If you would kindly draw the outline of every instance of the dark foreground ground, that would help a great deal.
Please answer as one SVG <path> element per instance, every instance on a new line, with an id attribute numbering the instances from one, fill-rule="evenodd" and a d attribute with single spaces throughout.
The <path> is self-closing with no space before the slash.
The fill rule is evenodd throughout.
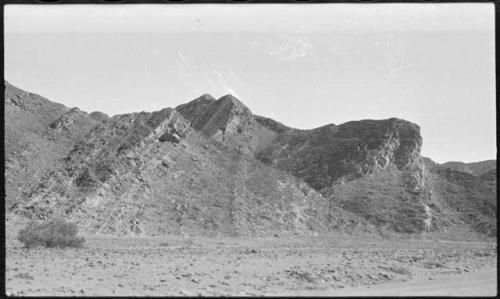
<path id="1" fill-rule="evenodd" d="M 355 237 L 338 234 L 318 237 L 279 237 L 254 239 L 215 237 L 210 238 L 185 236 L 155 238 L 86 236 L 87 242 L 83 249 L 26 249 L 12 237 L 7 237 L 6 260 L 6 291 L 13 295 L 138 295 L 193 295 L 215 296 L 220 295 L 312 295 L 316 296 L 383 295 L 432 295 L 495 296 L 497 287 L 496 264 L 497 257 L 496 242 L 490 241 L 463 242 L 437 241 L 422 237 L 418 239 L 390 239 Z"/>

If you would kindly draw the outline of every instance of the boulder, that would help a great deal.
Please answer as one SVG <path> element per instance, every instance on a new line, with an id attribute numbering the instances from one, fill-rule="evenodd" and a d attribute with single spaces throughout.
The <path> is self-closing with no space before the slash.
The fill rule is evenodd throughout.
<path id="1" fill-rule="evenodd" d="M 178 134 L 169 132 L 166 132 L 159 137 L 159 141 L 162 142 L 166 142 L 179 143 L 180 141 L 180 137 Z"/>

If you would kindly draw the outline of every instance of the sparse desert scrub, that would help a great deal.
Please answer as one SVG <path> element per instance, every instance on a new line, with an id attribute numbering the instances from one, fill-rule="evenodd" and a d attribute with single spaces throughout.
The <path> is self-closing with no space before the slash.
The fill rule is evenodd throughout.
<path id="1" fill-rule="evenodd" d="M 74 247 L 79 248 L 83 246 L 85 239 L 77 236 L 78 232 L 77 224 L 69 222 L 62 218 L 53 218 L 46 221 L 39 221 L 33 220 L 27 224 L 24 228 L 19 231 L 17 239 L 25 245 L 25 247 L 30 248 L 39 246 L 50 247 Z"/>

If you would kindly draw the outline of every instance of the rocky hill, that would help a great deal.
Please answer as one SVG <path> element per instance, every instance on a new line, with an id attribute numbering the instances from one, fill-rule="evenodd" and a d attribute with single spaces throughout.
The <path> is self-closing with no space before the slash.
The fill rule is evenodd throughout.
<path id="1" fill-rule="evenodd" d="M 466 163 L 453 161 L 440 164 L 440 166 L 445 168 L 449 168 L 453 170 L 464 172 L 472 174 L 476 176 L 480 176 L 485 173 L 492 170 L 496 170 L 496 160 L 487 160 L 483 161 L 470 163 Z"/>
<path id="2" fill-rule="evenodd" d="M 330 203 L 305 183 L 290 175 L 264 165 L 251 156 L 206 135 L 217 131 L 209 126 L 203 126 L 206 131 L 197 130 L 176 110 L 168 108 L 152 113 L 145 112 L 107 117 L 95 117 L 74 109 L 47 102 L 47 106 L 61 109 L 48 121 L 37 125 L 44 129 L 38 138 L 51 140 L 52 136 L 64 136 L 69 145 L 56 143 L 57 151 L 50 148 L 42 149 L 55 153 L 53 159 L 46 161 L 47 166 L 39 170 L 40 175 L 33 179 L 34 183 L 23 186 L 22 195 L 6 201 L 7 210 L 29 217 L 45 218 L 54 215 L 61 215 L 78 221 L 82 228 L 92 233 L 121 234 L 141 234 L 154 235 L 172 233 L 219 233 L 233 235 L 264 235 L 279 232 L 307 234 L 336 229 L 349 231 L 359 227 L 369 230 L 371 226 L 358 217 Z M 13 182 L 20 182 L 16 167 L 7 168 L 7 176 Z M 14 150 L 7 152 L 8 160 L 18 161 L 21 157 Z M 16 91 L 10 85 L 6 85 L 8 98 L 17 96 Z M 230 121 L 228 127 L 222 135 L 233 133 Z M 32 155 L 40 155 L 41 149 L 35 148 Z M 223 110 L 227 104 L 225 99 L 221 99 Z M 19 111 L 7 111 L 14 117 Z M 211 124 L 219 125 L 216 120 L 210 119 Z M 79 131 L 71 130 L 78 124 Z M 7 130 L 15 130 L 11 125 Z"/>
<path id="3" fill-rule="evenodd" d="M 480 175 L 479 178 L 482 182 L 491 188 L 492 188 L 492 190 L 496 192 L 497 188 L 497 173 L 496 168 L 491 170 Z"/>
<path id="4" fill-rule="evenodd" d="M 459 226 L 465 226 L 470 227 L 475 231 L 490 236 L 496 236 L 496 208 L 497 204 L 496 177 L 490 179 L 489 184 L 485 180 L 468 173 L 454 170 L 447 168 L 435 167 L 429 172 L 428 179 L 428 183 L 432 196 L 432 207 L 434 208 L 436 217 L 443 225 L 444 230 Z M 491 184 L 494 179 L 495 189 Z"/>
<path id="5" fill-rule="evenodd" d="M 436 169 L 419 155 L 422 142 L 418 125 L 400 119 L 366 120 L 326 126 L 311 130 L 294 129 L 268 118 L 254 115 L 245 105 L 229 94 L 219 99 L 206 95 L 172 109 L 111 116 L 98 112 L 86 113 L 76 108 L 70 109 L 5 83 L 6 136 L 6 211 L 24 216 L 43 218 L 53 215 L 61 215 L 77 221 L 85 231 L 101 234 L 117 234 L 160 235 L 173 233 L 214 234 L 259 236 L 279 233 L 312 234 L 335 230 L 350 231 L 419 233 L 444 230 L 456 221 L 475 231 L 491 235 L 497 234 L 492 227 L 496 220 L 496 190 L 481 179 L 451 176 Z M 447 216 L 468 210 L 473 209 L 473 216 L 455 217 Z M 460 194 L 460 198 L 453 202 L 455 194 Z"/>
<path id="6" fill-rule="evenodd" d="M 24 198 L 28 189 L 38 183 L 43 173 L 52 168 L 62 167 L 61 160 L 73 147 L 75 143 L 83 137 L 97 121 L 77 108 L 70 109 L 60 104 L 52 102 L 38 95 L 20 90 L 5 81 L 4 115 L 5 133 L 4 140 L 5 144 L 6 192 L 6 202 L 7 207 Z"/>

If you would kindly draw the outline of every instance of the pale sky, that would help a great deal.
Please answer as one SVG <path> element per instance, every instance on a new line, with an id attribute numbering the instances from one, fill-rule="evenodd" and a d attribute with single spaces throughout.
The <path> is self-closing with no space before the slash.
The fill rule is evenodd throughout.
<path id="1" fill-rule="evenodd" d="M 88 112 L 101 111 L 110 115 L 143 111 L 153 111 L 187 102 L 205 93 L 218 97 L 228 93 L 235 95 L 256 114 L 269 117 L 292 127 L 308 129 L 331 123 L 338 124 L 351 120 L 401 118 L 417 123 L 421 127 L 423 139 L 422 154 L 438 162 L 457 161 L 470 162 L 496 158 L 494 5 L 490 3 L 475 4 L 346 4 L 184 5 L 5 5 L 5 79 L 14 85 L 70 107 L 77 107 Z"/>

